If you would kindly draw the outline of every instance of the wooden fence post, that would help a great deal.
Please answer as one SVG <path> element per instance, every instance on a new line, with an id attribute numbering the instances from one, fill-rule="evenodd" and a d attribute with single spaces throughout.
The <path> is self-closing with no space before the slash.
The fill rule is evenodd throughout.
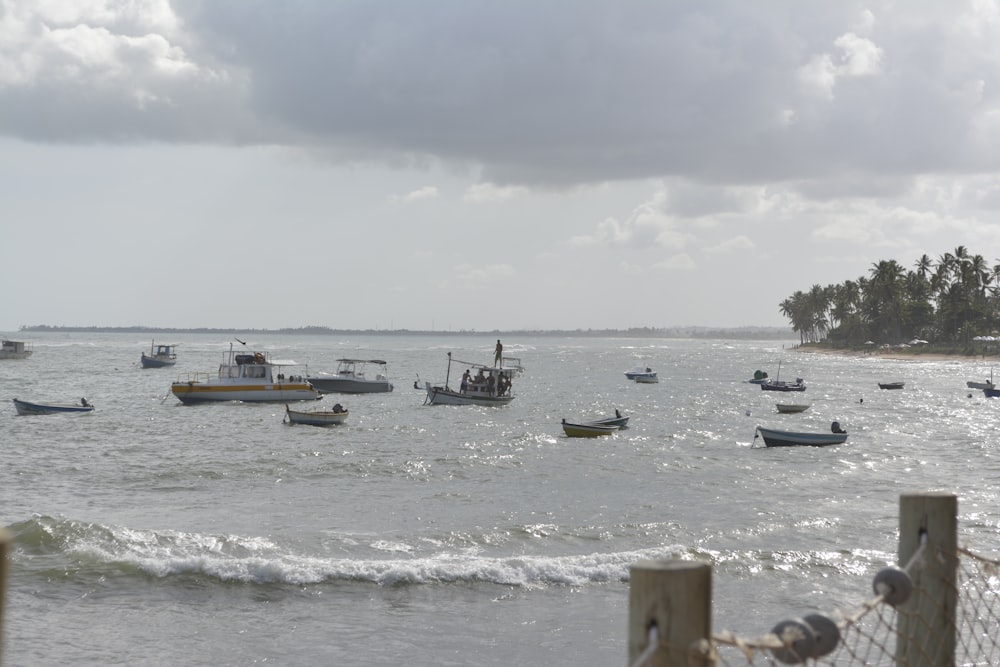
<path id="1" fill-rule="evenodd" d="M 651 624 L 656 626 L 657 648 L 649 657 L 646 663 L 649 667 L 710 667 L 715 664 L 710 653 L 705 651 L 705 641 L 711 638 L 711 564 L 688 561 L 658 561 L 644 560 L 630 566 L 628 656 L 630 667 L 648 648 Z"/>
<path id="2" fill-rule="evenodd" d="M 915 588 L 909 600 L 898 606 L 896 664 L 912 667 L 952 667 L 955 663 L 955 648 L 958 556 L 957 551 L 957 499 L 955 495 L 939 493 L 901 495 L 900 511 L 899 565 L 905 567 L 920 547 L 922 539 L 926 536 L 924 551 L 920 558 L 909 570 Z"/>

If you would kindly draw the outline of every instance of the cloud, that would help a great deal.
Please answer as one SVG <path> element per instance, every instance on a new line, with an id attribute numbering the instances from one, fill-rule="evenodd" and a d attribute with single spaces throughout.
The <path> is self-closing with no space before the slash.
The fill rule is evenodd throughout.
<path id="1" fill-rule="evenodd" d="M 626 3 L 558 0 L 532 7 L 527 21 L 523 3 L 476 3 L 442 0 L 431 5 L 377 0 L 281 4 L 260 0 L 236 3 L 193 0 L 93 0 L 77 3 L 30 0 L 2 0 L 0 19 L 0 133 L 37 141 L 181 142 L 226 145 L 283 145 L 343 163 L 374 163 L 410 167 L 436 162 L 481 173 L 482 188 L 465 192 L 468 202 L 517 196 L 517 187 L 545 188 L 680 175 L 699 183 L 743 184 L 834 177 L 841 173 L 922 173 L 938 162 L 980 170 L 1000 166 L 1000 124 L 990 120 L 1000 107 L 984 83 L 1000 73 L 989 45 L 1000 41 L 1000 26 L 993 3 L 970 2 L 957 17 L 950 8 L 922 2 L 919 7 L 877 0 L 862 9 L 835 1 L 799 6 L 777 3 Z"/>
<path id="2" fill-rule="evenodd" d="M 527 188 L 512 186 L 499 186 L 493 183 L 478 183 L 470 186 L 466 189 L 463 200 L 474 203 L 480 203 L 501 201 L 513 199 L 523 195 L 527 193 Z"/>

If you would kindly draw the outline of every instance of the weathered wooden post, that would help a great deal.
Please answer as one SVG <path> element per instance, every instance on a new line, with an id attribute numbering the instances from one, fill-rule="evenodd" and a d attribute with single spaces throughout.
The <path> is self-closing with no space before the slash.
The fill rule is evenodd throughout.
<path id="1" fill-rule="evenodd" d="M 711 635 L 711 564 L 686 561 L 658 561 L 644 560 L 630 566 L 628 657 L 630 666 L 649 649 L 650 627 L 656 625 L 657 646 L 644 663 L 649 667 L 711 667 L 715 663 L 706 647 Z"/>
<path id="2" fill-rule="evenodd" d="M 955 649 L 958 557 L 957 548 L 957 499 L 955 495 L 939 493 L 901 495 L 900 509 L 899 564 L 906 567 L 925 539 L 924 552 L 908 570 L 914 585 L 913 593 L 906 602 L 898 606 L 896 663 L 910 667 L 952 667 L 955 663 Z"/>

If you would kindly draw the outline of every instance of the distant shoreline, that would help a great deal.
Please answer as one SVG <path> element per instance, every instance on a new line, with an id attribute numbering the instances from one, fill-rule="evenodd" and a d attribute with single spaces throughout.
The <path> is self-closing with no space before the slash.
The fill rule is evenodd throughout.
<path id="1" fill-rule="evenodd" d="M 160 328 L 133 326 L 125 327 L 69 326 L 33 325 L 20 327 L 19 331 L 25 333 L 117 333 L 140 334 L 245 334 L 344 335 L 399 335 L 460 336 L 478 335 L 505 336 L 597 337 L 654 338 L 692 338 L 746 340 L 767 340 L 782 341 L 793 340 L 798 336 L 794 332 L 777 327 L 746 327 L 724 328 L 697 327 L 655 328 L 633 328 L 622 330 L 597 329 L 552 330 L 443 330 L 375 329 L 336 329 L 317 326 L 271 329 L 225 328 Z"/>

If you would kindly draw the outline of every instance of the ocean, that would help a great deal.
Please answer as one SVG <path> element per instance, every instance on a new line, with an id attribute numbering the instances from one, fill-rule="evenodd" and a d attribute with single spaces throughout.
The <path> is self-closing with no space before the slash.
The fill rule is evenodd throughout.
<path id="1" fill-rule="evenodd" d="M 873 574 L 896 560 L 899 495 L 941 490 L 959 495 L 960 544 L 995 558 L 1000 541 L 998 434 L 1000 402 L 964 385 L 990 376 L 988 360 L 908 360 L 801 353 L 785 342 L 534 336 L 502 337 L 505 355 L 520 358 L 525 370 L 513 386 L 517 399 L 508 407 L 426 406 L 413 381 L 444 381 L 448 351 L 458 360 L 490 363 L 497 335 L 282 335 L 266 333 L 241 335 L 250 347 L 308 365 L 309 372 L 334 371 L 338 357 L 384 358 L 396 389 L 388 394 L 326 396 L 306 409 L 340 402 L 351 412 L 347 425 L 325 428 L 285 424 L 282 404 L 181 405 L 169 392 L 170 382 L 190 372 L 215 370 L 234 339 L 223 334 L 179 334 L 156 340 L 179 345 L 175 368 L 143 370 L 138 362 L 151 340 L 125 333 L 11 333 L 8 337 L 32 342 L 35 355 L 24 361 L 0 361 L 0 456 L 0 518 L 13 539 L 4 622 L 3 659 L 5 666 L 86 665 L 626 665 L 627 658 L 629 566 L 643 559 L 688 559 L 713 566 L 713 628 L 757 638 L 783 619 L 853 609 L 870 597 Z M 821 448 L 764 448 L 753 438 L 756 425 L 826 431 L 834 420 L 850 431 L 847 444 Z M 605 439 L 566 438 L 559 421 L 610 415 L 616 409 L 631 417 L 628 429 Z M 16 416 L 13 399 L 70 403 L 84 396 L 98 408 L 91 415 Z M 806 380 L 806 393 L 765 392 L 747 381 L 758 368 L 776 374 Z M 660 384 L 635 384 L 623 372 L 641 364 L 659 372 Z M 776 402 L 810 403 L 803 414 L 777 414 Z M 879 391 L 877 382 L 906 381 L 901 391 Z M 464 368 L 452 366 L 453 386 Z"/>

